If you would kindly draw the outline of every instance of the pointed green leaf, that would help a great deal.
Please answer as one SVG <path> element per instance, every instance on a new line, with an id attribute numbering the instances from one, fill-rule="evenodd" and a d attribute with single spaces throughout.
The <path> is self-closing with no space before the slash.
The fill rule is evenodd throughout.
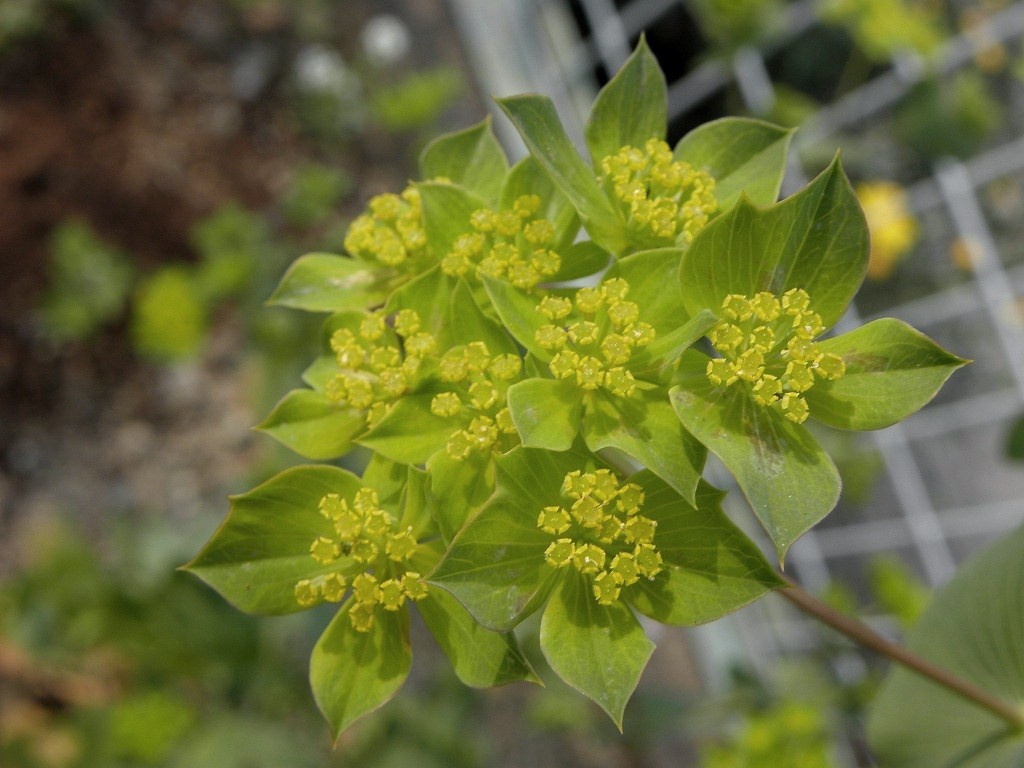
<path id="1" fill-rule="evenodd" d="M 801 191 L 773 206 L 759 209 L 742 200 L 731 210 L 710 223 L 699 233 L 685 254 L 680 272 L 684 305 L 691 316 L 703 308 L 718 312 L 727 294 L 750 296 L 762 290 L 779 295 L 791 288 L 802 288 L 810 294 L 812 309 L 820 315 L 827 329 L 834 325 L 851 301 L 865 274 L 868 254 L 868 235 L 865 219 L 852 189 L 836 159 L 830 167 Z"/>
<path id="2" fill-rule="evenodd" d="M 423 216 L 423 224 L 432 250 L 440 259 L 448 252 L 458 237 L 471 231 L 470 215 L 475 211 L 486 207 L 484 201 L 464 188 L 453 184 L 438 182 L 420 182 L 415 185 L 421 197 Z"/>
<path id="3" fill-rule="evenodd" d="M 374 426 L 359 439 L 358 443 L 394 461 L 405 464 L 422 464 L 438 450 L 443 450 L 451 434 L 462 425 L 448 418 L 435 415 L 430 408 L 434 394 L 418 394 L 404 397 L 396 402 L 391 408 Z"/>
<path id="4" fill-rule="evenodd" d="M 667 482 L 690 503 L 694 502 L 694 495 L 706 458 L 706 449 L 686 431 L 675 416 L 666 391 L 659 387 L 639 387 L 630 398 L 621 398 L 600 390 L 594 392 L 587 398 L 583 421 L 583 434 L 588 447 L 594 451 L 606 448 L 616 448 L 641 463 Z"/>
<path id="5" fill-rule="evenodd" d="M 695 506 L 688 504 L 669 486 L 647 470 L 629 479 L 644 487 L 646 498 L 640 513 L 658 523 L 654 542 L 667 567 L 653 580 L 641 579 L 628 593 L 628 600 L 638 611 L 662 623 L 678 625 L 696 625 L 714 620 L 754 601 L 773 589 L 783 584 L 755 544 L 726 516 L 720 505 L 725 494 L 702 481 L 697 489 Z"/>
<path id="6" fill-rule="evenodd" d="M 933 663 L 974 684 L 1024 713 L 1024 559 L 1024 529 L 1019 529 L 972 558 L 936 596 L 906 641 L 909 649 Z M 1014 768 L 1024 764 L 1024 730 L 1013 730 L 1000 718 L 925 678 L 901 668 L 893 668 L 871 707 L 867 735 L 881 765 L 897 768 Z"/>
<path id="7" fill-rule="evenodd" d="M 184 567 L 215 589 L 239 610 L 255 613 L 282 614 L 301 610 L 294 596 L 294 585 L 301 579 L 338 570 L 338 562 L 324 567 L 310 556 L 310 545 L 317 537 L 331 535 L 334 527 L 318 512 L 320 499 L 328 493 L 337 493 L 344 496 L 354 494 L 360 486 L 359 479 L 345 470 L 326 466 L 305 466 L 286 470 L 245 494 L 231 497 L 231 509 L 226 519 L 195 559 Z"/>
<path id="8" fill-rule="evenodd" d="M 416 604 L 428 627 L 449 660 L 460 680 L 468 686 L 482 688 L 497 686 L 516 681 L 537 679 L 512 634 L 495 632 L 482 627 L 453 596 L 440 589 L 432 589 L 427 597 Z"/>
<path id="9" fill-rule="evenodd" d="M 786 166 L 793 130 L 750 118 L 727 117 L 704 124 L 688 133 L 675 148 L 674 157 L 711 174 L 716 180 L 715 192 L 720 211 L 728 211 L 744 195 L 755 205 L 769 205 L 777 201 Z"/>
<path id="10" fill-rule="evenodd" d="M 495 477 L 495 463 L 491 455 L 479 452 L 473 452 L 463 460 L 452 459 L 445 451 L 439 451 L 428 461 L 427 466 L 436 519 L 443 540 L 448 544 L 478 509 L 488 500 L 494 491 Z"/>
<path id="11" fill-rule="evenodd" d="M 509 173 L 502 187 L 500 199 L 500 208 L 506 211 L 513 207 L 516 199 L 525 195 L 536 195 L 541 199 L 541 205 L 535 216 L 549 220 L 555 228 L 554 249 L 560 251 L 565 247 L 571 245 L 580 228 L 579 218 L 571 202 L 559 189 L 534 157 L 528 156 L 516 164 Z"/>
<path id="12" fill-rule="evenodd" d="M 617 277 L 626 280 L 629 285 L 627 300 L 637 303 L 640 308 L 642 320 L 651 324 L 659 334 L 667 332 L 684 323 L 689 317 L 683 306 L 682 291 L 679 284 L 678 275 L 684 250 L 676 248 L 663 248 L 638 252 L 616 261 L 604 276 L 603 282 Z"/>
<path id="13" fill-rule="evenodd" d="M 289 267 L 275 291 L 268 300 L 267 304 L 317 312 L 330 312 L 346 310 L 360 310 L 380 304 L 385 299 L 387 278 L 379 268 L 354 259 L 327 254 L 313 253 L 299 258 Z"/>
<path id="14" fill-rule="evenodd" d="M 338 407 L 319 392 L 303 389 L 289 392 L 257 428 L 306 458 L 315 459 L 331 459 L 342 455 L 350 450 L 352 438 L 365 428 L 365 417 L 361 411 Z"/>
<path id="15" fill-rule="evenodd" d="M 523 292 L 506 282 L 484 277 L 483 284 L 500 319 L 507 329 L 518 342 L 536 357 L 545 362 L 551 360 L 551 354 L 538 344 L 535 338 L 535 333 L 540 326 L 549 321 L 537 311 L 538 299 Z"/>
<path id="16" fill-rule="evenodd" d="M 575 207 L 592 239 L 600 245 L 613 253 L 620 253 L 626 246 L 625 225 L 619 214 L 599 188 L 593 172 L 576 150 L 558 119 L 553 102 L 547 97 L 529 94 L 496 100 L 512 121 L 529 150 Z"/>
<path id="17" fill-rule="evenodd" d="M 394 313 L 402 309 L 411 309 L 419 315 L 421 322 L 421 331 L 431 333 L 443 344 L 450 343 L 450 335 L 453 329 L 449 326 L 448 305 L 457 280 L 443 273 L 440 267 L 436 266 L 414 278 L 393 292 L 388 298 L 386 306 L 388 314 Z"/>
<path id="18" fill-rule="evenodd" d="M 312 388 L 322 393 L 326 388 L 327 384 L 339 371 L 335 355 L 323 354 L 316 358 L 302 373 L 302 380 Z"/>
<path id="19" fill-rule="evenodd" d="M 642 36 L 637 47 L 618 72 L 600 91 L 593 105 L 586 127 L 586 142 L 595 168 L 600 169 L 602 159 L 616 152 L 623 146 L 642 148 L 648 139 L 664 139 L 667 128 L 667 87 L 662 69 Z"/>
<path id="20" fill-rule="evenodd" d="M 532 378 L 514 384 L 508 389 L 507 398 L 512 417 L 524 445 L 533 448 L 544 448 L 556 451 L 565 451 L 571 447 L 580 429 L 580 415 L 582 404 L 582 392 L 574 381 Z"/>
<path id="21" fill-rule="evenodd" d="M 617 261 L 607 272 L 604 279 L 623 278 L 631 285 L 627 298 L 640 306 L 640 319 L 651 324 L 656 332 L 656 337 L 650 345 L 635 353 L 628 366 L 637 378 L 660 383 L 672 363 L 682 352 L 705 334 L 717 322 L 716 315 L 704 310 L 692 319 L 683 307 L 682 292 L 677 278 L 683 253 L 682 249 L 666 248 L 635 253 Z"/>
<path id="22" fill-rule="evenodd" d="M 394 513 L 401 505 L 402 494 L 410 478 L 410 467 L 404 464 L 395 462 L 374 452 L 367 463 L 362 475 L 363 484 L 376 490 L 382 507 Z"/>
<path id="23" fill-rule="evenodd" d="M 455 538 L 449 550 L 429 580 L 451 592 L 481 624 L 492 629 L 508 631 L 541 604 L 560 574 L 545 562 L 544 552 L 552 538 L 537 527 L 537 516 L 544 507 L 561 503 L 560 489 L 566 472 L 584 467 L 588 459 L 573 452 L 556 453 L 519 447 L 500 457 L 497 463 L 497 490 L 492 498 Z"/>
<path id="24" fill-rule="evenodd" d="M 429 180 L 441 177 L 461 186 L 493 205 L 496 200 L 508 167 L 507 159 L 492 130 L 490 116 L 470 128 L 440 136 L 429 143 L 421 153 L 419 164 L 422 177 Z"/>
<path id="25" fill-rule="evenodd" d="M 607 268 L 612 261 L 612 255 L 592 241 L 585 240 L 564 247 L 559 251 L 562 261 L 559 271 L 550 279 L 550 283 L 566 282 L 598 274 Z"/>
<path id="26" fill-rule="evenodd" d="M 412 659 L 408 636 L 408 614 L 405 609 L 395 612 L 378 609 L 373 626 L 368 632 L 359 632 L 352 627 L 348 612 L 354 602 L 350 599 L 333 619 L 315 646 L 311 657 L 310 680 L 316 703 L 330 725 L 336 739 L 354 721 L 384 704 L 400 689 L 408 674 Z"/>
<path id="27" fill-rule="evenodd" d="M 727 388 L 714 386 L 708 381 L 705 371 L 708 357 L 691 349 L 683 356 L 677 386 L 670 390 L 672 404 L 680 421 L 693 436 L 719 457 L 736 479 L 755 513 L 774 543 L 780 562 L 791 544 L 835 507 L 840 493 L 840 477 L 833 462 L 803 425 L 792 423 L 777 412 L 755 403 L 746 391 L 737 386 Z"/>
<path id="28" fill-rule="evenodd" d="M 840 380 L 819 382 L 805 394 L 813 418 L 835 427 L 858 430 L 879 429 L 898 422 L 918 410 L 931 400 L 948 377 L 966 361 L 947 352 L 927 337 L 901 321 L 889 318 L 875 321 L 840 336 L 820 342 L 821 351 L 840 355 L 846 363 L 846 373 Z"/>
<path id="29" fill-rule="evenodd" d="M 425 471 L 409 465 L 406 483 L 402 491 L 400 502 L 396 515 L 399 528 L 411 527 L 415 536 L 422 537 L 428 534 L 432 537 L 436 534 L 436 527 L 434 523 L 435 512 L 433 508 L 433 500 L 429 492 L 429 479 Z"/>
<path id="30" fill-rule="evenodd" d="M 515 341 L 505 330 L 501 324 L 484 313 L 474 299 L 473 292 L 465 281 L 460 280 L 451 291 L 445 332 L 439 336 L 443 347 L 454 346 L 480 341 L 486 344 L 491 355 L 508 354 L 520 355 L 520 351 Z"/>
<path id="31" fill-rule="evenodd" d="M 599 704 L 621 730 L 624 709 L 637 684 L 655 646 L 646 636 L 640 624 L 630 610 L 619 601 L 607 606 L 599 605 L 592 594 L 588 579 L 568 569 L 560 587 L 552 596 L 542 616 L 540 635 L 541 648 L 553 671 L 568 684 Z"/>

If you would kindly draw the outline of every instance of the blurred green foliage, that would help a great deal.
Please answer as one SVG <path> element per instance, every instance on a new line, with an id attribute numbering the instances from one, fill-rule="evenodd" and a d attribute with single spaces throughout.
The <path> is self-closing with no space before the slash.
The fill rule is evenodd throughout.
<path id="1" fill-rule="evenodd" d="M 712 43 L 727 52 L 742 45 L 754 42 L 777 28 L 784 5 L 778 0 L 696 0 L 692 4 L 693 10 L 698 14 L 701 27 Z"/>
<path id="2" fill-rule="evenodd" d="M 46 35 L 56 22 L 63 18 L 86 21 L 94 18 L 104 10 L 107 0 L 3 0 L 0 4 L 0 53 L 16 44 Z"/>
<path id="3" fill-rule="evenodd" d="M 876 601 L 881 609 L 895 618 L 905 630 L 914 626 L 929 603 L 931 596 L 930 592 L 907 566 L 904 562 L 893 556 L 881 555 L 873 558 L 869 565 L 869 581 Z"/>
<path id="4" fill-rule="evenodd" d="M 131 328 L 134 346 L 139 353 L 156 360 L 168 362 L 192 356 L 199 350 L 206 334 L 208 323 L 208 312 L 201 289 L 191 271 L 183 267 L 173 266 L 159 269 L 140 284 L 135 296 Z"/>
<path id="5" fill-rule="evenodd" d="M 235 203 L 228 203 L 196 225 L 191 234 L 191 241 L 200 258 L 196 274 L 196 281 L 205 300 L 209 302 L 217 302 L 239 294 L 251 285 L 267 255 L 270 233 L 265 219 Z"/>
<path id="6" fill-rule="evenodd" d="M 747 716 L 728 743 L 708 747 L 703 754 L 703 768 L 816 768 L 831 768 L 836 765 L 830 744 L 830 731 L 821 710 L 815 706 L 794 701 L 784 701 Z"/>
<path id="7" fill-rule="evenodd" d="M 456 100 L 463 90 L 463 82 L 460 74 L 451 67 L 440 67 L 433 70 L 411 73 L 395 85 L 381 85 L 373 90 L 371 100 L 373 114 L 382 127 L 393 133 L 407 133 L 433 125 L 447 108 Z"/>
<path id="8" fill-rule="evenodd" d="M 56 228 L 51 237 L 50 252 L 51 258 L 49 287 L 42 300 L 39 312 L 40 319 L 46 331 L 58 341 L 82 340 L 92 335 L 104 324 L 114 320 L 121 314 L 134 278 L 132 263 L 126 255 L 102 241 L 86 223 L 75 220 L 69 220 Z"/>
<path id="9" fill-rule="evenodd" d="M 932 160 L 951 155 L 964 159 L 977 151 L 983 142 L 993 134 L 1005 120 L 1004 110 L 993 94 L 988 81 L 979 73 L 967 69 L 947 80 L 930 78 L 917 85 L 899 106 L 896 115 L 896 127 L 899 137 L 908 148 L 913 148 L 926 159 Z"/>
<path id="10" fill-rule="evenodd" d="M 162 557 L 149 578 L 140 579 L 130 555 L 114 563 L 103 562 L 82 540 L 63 528 L 50 528 L 29 548 L 27 568 L 0 584 L 0 643 L 18 648 L 51 676 L 87 676 L 96 692 L 85 699 L 46 706 L 30 696 L 5 701 L 5 714 L 28 725 L 0 730 L 0 764 L 12 768 L 96 768 L 161 765 L 201 768 L 241 765 L 272 768 L 285 764 L 324 764 L 302 756 L 327 755 L 327 746 L 303 725 L 317 723 L 304 691 L 291 683 L 302 671 L 285 644 L 172 568 Z M 246 763 L 235 758 L 238 740 L 229 732 L 243 722 L 247 738 L 267 746 L 267 752 L 250 751 Z M 57 733 L 64 744 L 61 760 L 53 762 L 52 742 Z M 148 548 L 145 540 L 133 534 L 129 553 Z M 265 728 L 267 720 L 290 724 L 286 727 Z"/>
<path id="11" fill-rule="evenodd" d="M 825 0 L 820 6 L 821 16 L 825 21 L 843 25 L 850 33 L 867 56 L 873 61 L 886 62 L 894 55 L 909 51 L 926 57 L 936 52 L 948 35 L 935 3 L 926 3 L 915 0 Z"/>
<path id="12" fill-rule="evenodd" d="M 301 228 L 323 225 L 336 215 L 338 207 L 342 200 L 354 191 L 354 181 L 348 173 L 341 169 L 315 163 L 306 163 L 297 169 L 290 188 L 282 200 L 282 212 L 289 224 Z"/>
<path id="13" fill-rule="evenodd" d="M 0 583 L 0 647 L 16 648 L 50 679 L 88 680 L 95 693 L 79 701 L 56 701 L 6 694 L 0 678 L 0 699 L 5 717 L 0 726 L 0 764 L 6 768 L 134 768 L 141 765 L 180 768 L 319 768 L 339 764 L 351 768 L 446 767 L 465 768 L 488 765 L 490 754 L 477 694 L 461 686 L 441 664 L 426 671 L 417 691 L 352 733 L 342 748 L 333 752 L 305 683 L 305 659 L 326 616 L 313 614 L 266 622 L 239 613 L 196 581 L 172 570 L 189 548 L 180 532 L 163 525 L 112 532 L 117 558 L 104 558 L 67 528 L 45 525 L 23 550 L 27 567 Z"/>
<path id="14" fill-rule="evenodd" d="M 1015 419 L 1012 423 L 1008 432 L 1005 451 L 1008 458 L 1014 461 L 1024 461 L 1024 415 Z"/>

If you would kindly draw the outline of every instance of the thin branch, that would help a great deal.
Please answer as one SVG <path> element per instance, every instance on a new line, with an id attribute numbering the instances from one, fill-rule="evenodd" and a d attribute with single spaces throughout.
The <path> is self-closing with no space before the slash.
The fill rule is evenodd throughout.
<path id="1" fill-rule="evenodd" d="M 935 665 L 904 647 L 887 639 L 876 632 L 865 623 L 841 613 L 815 597 L 784 576 L 789 586 L 777 591 L 780 595 L 805 612 L 859 644 L 910 669 L 998 716 L 1016 730 L 1024 730 L 1024 712 L 981 688 L 973 683 Z"/>

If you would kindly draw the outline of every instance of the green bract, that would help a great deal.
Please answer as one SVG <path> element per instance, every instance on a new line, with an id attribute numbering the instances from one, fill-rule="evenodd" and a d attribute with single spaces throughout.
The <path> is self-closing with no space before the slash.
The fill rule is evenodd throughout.
<path id="1" fill-rule="evenodd" d="M 881 320 L 832 339 L 817 341 L 843 314 L 867 270 L 868 228 L 838 160 L 803 190 L 776 204 L 759 208 L 743 200 L 704 229 L 682 258 L 680 277 L 683 304 L 688 312 L 712 311 L 720 318 L 708 337 L 717 358 L 689 349 L 681 358 L 670 395 L 677 415 L 688 430 L 721 459 L 734 476 L 774 543 L 780 559 L 795 540 L 831 510 L 839 500 L 840 480 L 835 465 L 803 424 L 808 417 L 844 429 L 877 429 L 896 422 L 922 407 L 954 370 L 965 362 L 896 320 Z"/>
<path id="2" fill-rule="evenodd" d="M 695 507 L 651 473 L 644 471 L 623 480 L 591 454 L 519 448 L 498 459 L 497 491 L 476 517 L 463 528 L 430 580 L 452 592 L 482 624 L 498 630 L 509 630 L 531 613 L 542 608 L 541 647 L 549 663 L 564 680 L 599 703 L 620 725 L 623 708 L 653 648 L 634 615 L 634 610 L 664 623 L 691 625 L 713 620 L 758 598 L 780 583 L 758 549 L 726 518 L 719 505 L 722 494 L 703 482 L 697 490 Z"/>
<path id="3" fill-rule="evenodd" d="M 397 194 L 377 195 L 347 231 L 345 255 L 312 254 L 299 259 L 285 275 L 271 302 L 326 315 L 321 354 L 259 428 L 310 460 L 336 459 L 358 444 L 372 453 L 361 478 L 330 465 L 292 468 L 233 500 L 228 519 L 188 567 L 242 610 L 280 614 L 331 602 L 339 608 L 313 653 L 311 680 L 317 701 L 336 732 L 384 702 L 400 687 L 409 669 L 408 609 L 415 604 L 464 683 L 485 686 L 534 677 L 509 631 L 540 610 L 540 647 L 555 673 L 601 705 L 617 723 L 653 648 L 636 616 L 683 626 L 715 620 L 782 584 L 756 545 L 724 515 L 720 493 L 701 479 L 708 449 L 733 472 L 780 555 L 836 503 L 840 483 L 833 464 L 803 423 L 809 418 L 843 430 L 883 428 L 922 407 L 961 361 L 899 321 L 881 320 L 835 338 L 824 336 L 841 316 L 861 281 L 867 260 L 866 226 L 838 162 L 802 191 L 776 204 L 791 133 L 759 121 L 725 118 L 692 131 L 673 149 L 665 142 L 666 82 L 643 41 L 596 101 L 585 132 L 591 163 L 572 146 L 548 99 L 530 94 L 500 101 L 532 154 L 510 168 L 488 121 L 431 142 L 420 157 L 421 178 Z"/>

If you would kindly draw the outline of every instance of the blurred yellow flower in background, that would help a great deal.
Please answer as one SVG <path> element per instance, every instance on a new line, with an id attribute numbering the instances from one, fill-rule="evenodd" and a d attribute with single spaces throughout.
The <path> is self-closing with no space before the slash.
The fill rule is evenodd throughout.
<path id="1" fill-rule="evenodd" d="M 857 184 L 856 192 L 865 214 L 870 233 L 871 249 L 867 273 L 869 279 L 880 280 L 888 278 L 892 273 L 896 264 L 910 252 L 919 239 L 919 224 L 908 208 L 905 190 L 895 182 L 877 181 Z"/>

